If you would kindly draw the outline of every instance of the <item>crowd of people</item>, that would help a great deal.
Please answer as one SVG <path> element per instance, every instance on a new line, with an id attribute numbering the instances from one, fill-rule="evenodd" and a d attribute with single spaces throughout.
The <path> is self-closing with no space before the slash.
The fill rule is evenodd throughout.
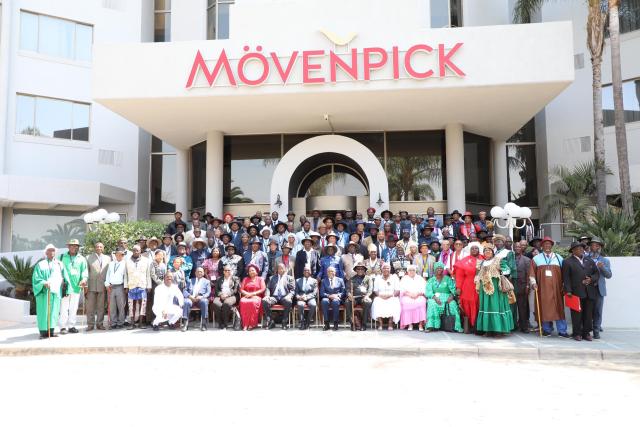
<path id="1" fill-rule="evenodd" d="M 193 211 L 187 223 L 179 211 L 161 238 L 141 236 L 130 249 L 128 240 L 121 237 L 113 254 L 104 254 L 104 245 L 97 242 L 88 257 L 79 253 L 80 241 L 68 241 L 68 252 L 56 257 L 56 247 L 47 245 L 44 259 L 34 267 L 33 288 L 36 298 L 38 327 L 41 338 L 55 337 L 57 326 L 60 334 L 77 333 L 76 320 L 81 293 L 85 298 L 87 331 L 125 328 L 179 328 L 186 332 L 192 320 L 204 332 L 211 321 L 215 327 L 251 330 L 257 327 L 286 329 L 295 325 L 302 330 L 316 324 L 326 330 L 339 330 L 341 313 L 352 330 L 364 330 L 372 326 L 379 330 L 408 329 L 428 332 L 438 330 L 492 336 L 535 331 L 544 336 L 551 336 L 555 325 L 559 337 L 569 338 L 564 305 L 571 307 L 572 337 L 580 341 L 600 338 L 606 281 L 612 275 L 609 261 L 603 254 L 604 242 L 595 236 L 582 238 L 570 245 L 571 256 L 565 259 L 553 251 L 554 240 L 536 237 L 532 228 L 525 229 L 523 235 L 530 238 L 516 241 L 495 232 L 485 212 L 457 212 L 439 218 L 431 207 L 424 216 L 368 209 L 365 215 L 349 211 L 323 217 L 321 211 L 313 211 L 310 218 L 289 213 L 283 222 L 275 212 L 240 219 L 227 212 L 221 218 Z M 108 328 L 104 326 L 105 313 L 108 318 Z"/>

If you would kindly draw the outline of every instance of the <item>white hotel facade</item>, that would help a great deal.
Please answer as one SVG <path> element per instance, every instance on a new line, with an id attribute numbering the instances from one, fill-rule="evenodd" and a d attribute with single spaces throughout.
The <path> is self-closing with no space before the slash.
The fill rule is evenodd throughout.
<path id="1" fill-rule="evenodd" d="M 324 210 L 377 208 L 423 213 L 432 205 L 439 214 L 464 209 L 478 210 L 512 201 L 532 208 L 537 221 L 543 213 L 539 208 L 549 188 L 549 172 L 557 165 L 570 165 L 593 158 L 591 70 L 586 42 L 586 8 L 584 0 L 559 1 L 546 3 L 534 24 L 511 25 L 513 0 L 321 0 L 2 0 L 0 26 L 0 252 L 36 249 L 45 241 L 70 230 L 84 212 L 100 207 L 134 218 L 168 219 L 175 210 L 198 209 L 220 215 L 226 211 L 248 216 L 257 210 L 304 213 L 317 207 Z M 623 0 L 622 67 L 632 188 L 640 192 L 640 0 Z M 608 193 L 619 193 L 610 83 L 610 51 L 606 47 L 603 71 L 607 165 L 615 172 L 608 179 Z M 561 229 L 548 230 L 559 238 Z"/>

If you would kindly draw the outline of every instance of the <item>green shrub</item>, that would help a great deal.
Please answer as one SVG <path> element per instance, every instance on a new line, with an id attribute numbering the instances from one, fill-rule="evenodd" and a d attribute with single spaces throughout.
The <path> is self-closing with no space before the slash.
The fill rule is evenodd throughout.
<path id="1" fill-rule="evenodd" d="M 35 265 L 38 261 L 32 263 L 32 258 L 30 257 L 23 259 L 14 254 L 13 261 L 5 257 L 0 258 L 0 275 L 4 277 L 15 289 L 15 298 L 30 301 L 30 313 L 35 315 L 35 301 L 32 290 L 32 276 Z"/>
<path id="2" fill-rule="evenodd" d="M 93 229 L 85 234 L 85 245 L 83 248 L 83 254 L 87 254 L 93 252 L 95 243 L 102 242 L 105 246 L 105 253 L 111 253 L 116 249 L 117 241 L 123 237 L 128 239 L 130 248 L 139 237 L 144 236 L 148 238 L 154 236 L 161 239 L 165 229 L 165 225 L 161 223 L 152 221 L 131 221 L 124 223 L 119 223 L 99 224 Z"/>
<path id="3" fill-rule="evenodd" d="M 595 212 L 588 221 L 581 222 L 577 221 L 572 221 L 572 230 L 569 234 L 575 237 L 579 237 L 584 235 L 592 237 L 598 237 L 604 241 L 605 245 L 604 253 L 609 256 L 632 256 L 637 254 L 640 238 L 638 225 L 635 219 L 627 215 L 622 211 L 616 208 L 610 206 L 602 212 Z"/>

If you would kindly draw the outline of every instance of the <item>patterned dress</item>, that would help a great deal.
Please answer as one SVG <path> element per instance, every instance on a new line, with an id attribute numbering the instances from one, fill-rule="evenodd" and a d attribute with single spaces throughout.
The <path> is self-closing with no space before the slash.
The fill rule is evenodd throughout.
<path id="1" fill-rule="evenodd" d="M 479 265 L 478 270 L 475 280 L 477 290 L 479 294 L 479 309 L 476 328 L 479 331 L 505 333 L 509 333 L 514 327 L 512 312 L 510 308 L 507 293 L 500 291 L 500 281 L 501 269 L 507 269 L 506 260 L 491 259 L 482 261 Z"/>
<path id="2" fill-rule="evenodd" d="M 426 285 L 425 295 L 427 296 L 427 328 L 439 329 L 441 326 L 441 321 L 440 317 L 445 310 L 445 304 L 448 305 L 448 313 L 455 316 L 455 322 L 454 329 L 458 332 L 464 331 L 461 325 L 459 308 L 455 300 L 451 301 L 447 304 L 448 298 L 455 295 L 456 289 L 456 283 L 450 276 L 444 275 L 440 281 L 434 276 L 429 279 Z M 434 298 L 436 295 L 440 301 L 439 305 Z"/>

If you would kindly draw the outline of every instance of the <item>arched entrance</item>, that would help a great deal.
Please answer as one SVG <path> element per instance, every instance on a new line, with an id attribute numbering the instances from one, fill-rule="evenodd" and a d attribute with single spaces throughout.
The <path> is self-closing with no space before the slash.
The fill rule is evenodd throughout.
<path id="1" fill-rule="evenodd" d="M 280 217 L 284 217 L 291 208 L 291 198 L 305 197 L 310 186 L 319 176 L 326 175 L 329 167 L 335 172 L 344 173 L 360 181 L 368 192 L 369 206 L 374 206 L 378 211 L 388 209 L 388 181 L 384 170 L 376 156 L 367 148 L 356 140 L 340 135 L 323 135 L 310 138 L 296 145 L 283 156 L 273 174 L 270 193 L 271 197 L 271 210 L 279 212 Z"/>

